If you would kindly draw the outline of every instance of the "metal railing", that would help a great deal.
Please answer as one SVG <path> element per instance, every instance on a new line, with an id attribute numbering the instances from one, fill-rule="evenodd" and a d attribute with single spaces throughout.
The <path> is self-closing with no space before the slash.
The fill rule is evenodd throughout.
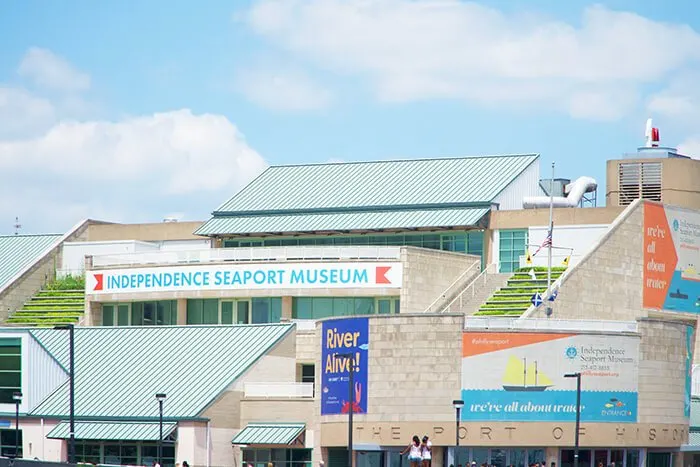
<path id="1" fill-rule="evenodd" d="M 638 333 L 638 325 L 636 321 L 617 321 L 595 320 L 562 320 L 549 318 L 545 319 L 529 318 L 531 319 L 494 317 L 467 317 L 465 320 L 465 329 L 504 329 L 556 331 L 564 330 L 590 332 L 621 332 Z"/>
<path id="2" fill-rule="evenodd" d="M 337 247 L 321 246 L 293 246 L 287 247 L 222 248 L 218 249 L 149 252 L 104 255 L 96 255 L 92 257 L 92 268 L 97 268 L 151 264 L 182 264 L 224 262 L 265 262 L 347 260 L 400 260 L 401 247 L 385 246 L 341 246 Z"/>
<path id="3" fill-rule="evenodd" d="M 244 383 L 244 396 L 247 398 L 314 398 L 314 383 L 283 382 L 281 383 Z"/>
<path id="4" fill-rule="evenodd" d="M 445 289 L 446 290 L 428 306 L 425 311 L 427 313 L 433 312 L 435 308 L 439 308 L 438 303 L 446 301 L 458 288 L 463 286 L 469 275 L 471 272 L 473 274 L 474 269 L 480 266 L 480 262 L 477 261 L 471 265 L 451 284 Z"/>
<path id="5" fill-rule="evenodd" d="M 491 263 L 486 266 L 462 291 L 459 295 L 455 296 L 443 309 L 442 312 L 449 312 L 452 306 L 457 302 L 459 302 L 460 311 L 462 309 L 464 302 L 465 294 L 468 298 L 471 292 L 471 298 L 475 297 L 477 285 L 484 286 L 486 282 L 486 278 L 490 271 L 497 272 L 497 264 Z"/>

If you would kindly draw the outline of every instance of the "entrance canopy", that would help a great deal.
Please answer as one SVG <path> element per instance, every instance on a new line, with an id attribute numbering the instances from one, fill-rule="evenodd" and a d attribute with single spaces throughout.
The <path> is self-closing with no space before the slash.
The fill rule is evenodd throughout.
<path id="1" fill-rule="evenodd" d="M 305 430 L 305 424 L 301 423 L 270 423 L 268 424 L 249 424 L 233 438 L 232 444 L 239 445 L 281 445 L 288 446 L 298 444 L 303 444 L 302 435 Z"/>
<path id="2" fill-rule="evenodd" d="M 75 439 L 83 440 L 120 441 L 157 441 L 160 436 L 160 428 L 159 423 L 155 422 L 75 422 Z M 47 438 L 54 439 L 69 439 L 69 421 L 63 421 L 47 434 Z M 165 439 L 175 431 L 177 423 L 163 423 L 163 438 Z"/>

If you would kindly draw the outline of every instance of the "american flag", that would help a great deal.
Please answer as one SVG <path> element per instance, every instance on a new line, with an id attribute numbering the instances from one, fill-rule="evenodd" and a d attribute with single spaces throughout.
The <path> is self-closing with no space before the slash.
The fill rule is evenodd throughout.
<path id="1" fill-rule="evenodd" d="M 535 253 L 535 255 L 541 250 L 544 248 L 553 246 L 552 245 L 552 230 L 551 227 L 548 231 L 547 236 L 543 242 L 539 247 Z"/>

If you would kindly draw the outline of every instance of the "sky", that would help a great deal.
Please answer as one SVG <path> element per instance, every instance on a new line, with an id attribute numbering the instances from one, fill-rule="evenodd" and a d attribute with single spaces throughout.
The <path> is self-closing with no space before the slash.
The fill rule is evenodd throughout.
<path id="1" fill-rule="evenodd" d="M 182 0 L 74 0 L 70 2 L 12 0 L 0 7 L 0 235 L 13 233 L 16 216 L 22 226 L 20 233 L 63 233 L 84 218 L 127 223 L 158 222 L 169 216 L 184 220 L 206 220 L 210 213 L 269 165 L 529 153 L 541 153 L 541 177 L 551 176 L 551 162 L 556 162 L 555 177 L 574 179 L 584 175 L 598 179 L 599 206 L 605 199 L 605 161 L 634 151 L 643 143 L 646 118 L 652 117 L 661 134 L 661 144 L 679 148 L 682 153 L 700 158 L 700 56 L 700 3 L 691 1 L 658 2 L 623 0 L 594 3 L 577 0 L 541 0 L 465 2 L 456 0 L 250 0 L 193 2 Z"/>

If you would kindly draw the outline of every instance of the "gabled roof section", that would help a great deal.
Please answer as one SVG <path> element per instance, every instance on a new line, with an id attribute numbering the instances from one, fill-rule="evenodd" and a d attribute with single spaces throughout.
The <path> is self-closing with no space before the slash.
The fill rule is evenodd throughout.
<path id="1" fill-rule="evenodd" d="M 76 387 L 75 406 L 77 418 L 104 421 L 122 420 L 139 421 L 158 420 L 158 405 L 155 399 L 155 393 L 165 393 L 164 416 L 166 420 L 195 418 L 230 385 L 293 329 L 293 324 L 272 324 L 268 325 L 119 327 L 88 327 L 75 329 Z M 68 368 L 68 331 L 43 329 L 30 331 L 35 337 L 64 367 Z M 68 416 L 68 385 L 66 382 L 33 410 L 30 415 L 62 418 Z"/>
<path id="2" fill-rule="evenodd" d="M 539 156 L 535 154 L 518 155 L 383 161 L 368 162 L 275 166 L 269 168 L 213 213 L 214 217 L 199 228 L 194 234 L 212 236 L 230 234 L 272 234 L 327 231 L 411 229 L 437 227 L 471 226 L 481 219 L 491 206 L 495 198 L 527 168 L 538 161 Z"/>
<path id="3" fill-rule="evenodd" d="M 0 290 L 18 274 L 38 259 L 57 243 L 63 236 L 59 234 L 47 234 L 45 235 L 14 235 L 0 236 Z"/>
<path id="4" fill-rule="evenodd" d="M 268 167 L 261 175 L 215 211 L 214 215 L 236 215 L 266 212 L 336 210 L 405 206 L 464 204 L 488 204 L 527 167 L 539 158 L 536 154 L 520 155 L 383 161 L 279 166 Z"/>
<path id="5" fill-rule="evenodd" d="M 75 431 L 74 436 L 76 440 L 123 441 L 157 441 L 160 437 L 160 424 L 157 422 L 85 422 L 79 421 L 75 423 Z M 45 436 L 50 439 L 69 439 L 70 431 L 70 425 L 68 421 L 62 421 Z M 177 427 L 177 423 L 163 423 L 163 437 L 164 439 L 175 431 Z"/>
<path id="6" fill-rule="evenodd" d="M 232 439 L 232 444 L 241 445 L 291 445 L 305 429 L 305 423 L 250 423 Z"/>

